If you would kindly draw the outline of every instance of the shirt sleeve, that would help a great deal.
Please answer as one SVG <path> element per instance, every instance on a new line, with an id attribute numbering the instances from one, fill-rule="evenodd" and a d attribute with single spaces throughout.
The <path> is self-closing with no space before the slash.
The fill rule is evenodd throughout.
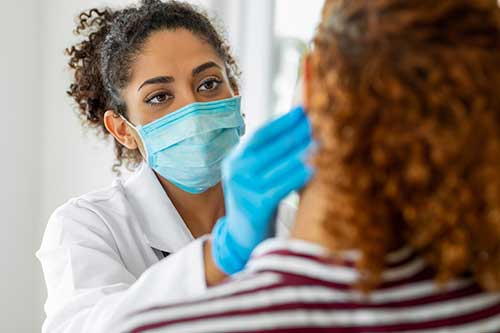
<path id="1" fill-rule="evenodd" d="M 41 247 L 37 254 L 42 266 L 48 293 L 45 309 L 47 316 L 42 329 L 42 333 L 49 333 L 112 332 L 111 324 L 114 317 L 119 314 L 133 312 L 137 309 L 152 307 L 159 303 L 171 302 L 203 293 L 206 289 L 203 252 L 203 243 L 207 238 L 198 239 L 179 251 L 149 268 L 138 278 L 127 270 L 121 259 L 112 234 L 100 217 L 88 209 L 71 204 L 67 204 L 56 211 L 50 218 Z"/>

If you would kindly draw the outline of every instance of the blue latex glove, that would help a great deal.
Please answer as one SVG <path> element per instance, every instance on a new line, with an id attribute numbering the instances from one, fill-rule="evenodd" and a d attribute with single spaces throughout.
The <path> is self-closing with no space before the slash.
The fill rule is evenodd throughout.
<path id="1" fill-rule="evenodd" d="M 257 131 L 245 144 L 241 145 L 226 158 L 222 165 L 222 179 L 224 191 L 226 208 L 226 215 L 217 222 L 212 233 L 212 255 L 217 266 L 227 274 L 234 274 L 243 268 L 255 247 L 261 242 L 272 235 L 275 223 L 274 218 L 280 201 L 293 191 L 302 188 L 311 178 L 313 171 L 306 163 L 308 150 L 312 144 L 311 129 L 310 123 L 302 108 L 299 107 L 271 122 Z"/>

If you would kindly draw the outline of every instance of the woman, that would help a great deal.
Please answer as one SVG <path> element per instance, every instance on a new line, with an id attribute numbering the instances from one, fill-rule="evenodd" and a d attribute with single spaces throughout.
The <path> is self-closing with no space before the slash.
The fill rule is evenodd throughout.
<path id="1" fill-rule="evenodd" d="M 261 129 L 243 146 L 239 147 L 225 164 L 224 196 L 221 181 L 221 161 L 238 142 L 245 128 L 240 109 L 237 80 L 238 69 L 226 43 L 204 14 L 187 4 L 174 1 L 144 0 L 139 5 L 119 10 L 91 10 L 80 15 L 76 32 L 85 39 L 68 50 L 75 77 L 68 94 L 76 101 L 85 125 L 93 126 L 114 137 L 118 162 L 115 167 L 123 164 L 141 167 L 126 183 L 117 181 L 109 188 L 71 200 L 55 211 L 49 221 L 38 257 L 42 264 L 48 291 L 44 332 L 110 332 L 106 327 L 115 315 L 132 311 L 139 306 L 151 307 L 155 304 L 198 294 L 225 277 L 241 270 L 253 248 L 272 233 L 277 205 L 289 192 L 301 188 L 312 174 L 301 159 L 310 141 L 309 125 L 302 110 L 296 110 Z M 289 210 L 278 215 L 278 225 L 288 224 L 294 213 Z M 217 225 L 210 237 L 200 237 L 210 233 L 216 221 Z"/>

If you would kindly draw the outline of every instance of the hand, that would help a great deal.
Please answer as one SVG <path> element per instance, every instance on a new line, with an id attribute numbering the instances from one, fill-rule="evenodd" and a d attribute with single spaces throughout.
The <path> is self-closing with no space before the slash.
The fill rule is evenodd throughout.
<path id="1" fill-rule="evenodd" d="M 308 149 L 312 144 L 311 127 L 303 108 L 299 107 L 268 124 L 257 131 L 246 144 L 241 145 L 229 155 L 222 165 L 222 179 L 224 191 L 226 208 L 226 215 L 217 222 L 212 233 L 212 256 L 217 266 L 227 274 L 234 274 L 243 268 L 255 247 L 261 242 L 272 235 L 274 224 L 274 217 L 280 202 L 292 191 L 301 189 L 311 178 L 313 171 L 306 163 Z"/>

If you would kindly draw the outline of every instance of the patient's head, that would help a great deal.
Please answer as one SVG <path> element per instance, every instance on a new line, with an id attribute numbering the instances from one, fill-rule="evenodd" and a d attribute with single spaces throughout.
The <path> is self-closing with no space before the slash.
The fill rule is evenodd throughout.
<path id="1" fill-rule="evenodd" d="M 368 288 L 377 283 L 385 253 L 399 244 L 409 244 L 423 254 L 436 269 L 438 280 L 443 281 L 470 272 L 483 287 L 490 290 L 500 289 L 500 9 L 496 0 L 327 0 L 320 25 L 315 37 L 313 50 L 307 61 L 308 74 L 306 96 L 311 118 L 320 149 L 315 161 L 318 170 L 316 178 L 306 191 L 313 191 L 316 198 L 315 209 L 333 247 L 340 249 L 356 248 L 362 250 L 363 258 L 359 263 L 365 278 L 363 282 Z"/>

